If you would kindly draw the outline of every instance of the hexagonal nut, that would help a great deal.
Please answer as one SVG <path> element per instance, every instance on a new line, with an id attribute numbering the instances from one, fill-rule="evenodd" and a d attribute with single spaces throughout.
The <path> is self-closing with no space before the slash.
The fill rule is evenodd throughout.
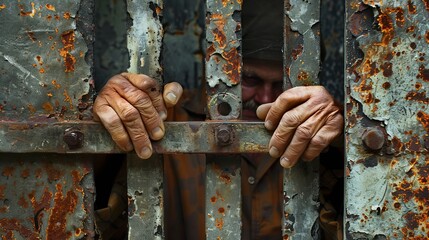
<path id="1" fill-rule="evenodd" d="M 233 143 L 234 139 L 234 135 L 233 130 L 231 127 L 232 126 L 224 125 L 220 125 L 215 128 L 215 137 L 216 141 L 219 146 L 225 146 L 230 145 Z"/>

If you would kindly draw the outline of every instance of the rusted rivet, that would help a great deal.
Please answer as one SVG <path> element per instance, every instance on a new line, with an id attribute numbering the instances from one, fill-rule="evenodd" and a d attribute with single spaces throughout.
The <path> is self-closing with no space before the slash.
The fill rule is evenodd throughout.
<path id="1" fill-rule="evenodd" d="M 65 130 L 63 138 L 64 141 L 68 146 L 70 150 L 81 148 L 83 143 L 84 135 L 79 129 L 72 127 Z"/>
<path id="2" fill-rule="evenodd" d="M 215 137 L 218 145 L 223 146 L 229 145 L 233 143 L 234 137 L 233 132 L 231 127 L 227 125 L 221 125 L 215 128 Z"/>
<path id="3" fill-rule="evenodd" d="M 366 147 L 367 146 L 369 149 L 374 150 L 380 150 L 383 146 L 385 142 L 385 138 L 384 133 L 381 128 L 382 127 L 368 127 L 364 132 L 362 136 L 362 140 Z"/>

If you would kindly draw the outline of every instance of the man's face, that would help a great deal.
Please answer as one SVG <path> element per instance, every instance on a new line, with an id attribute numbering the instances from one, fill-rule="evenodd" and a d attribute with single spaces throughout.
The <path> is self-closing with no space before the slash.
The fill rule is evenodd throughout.
<path id="1" fill-rule="evenodd" d="M 259 105 L 273 102 L 282 93 L 283 79 L 282 62 L 277 61 L 273 61 L 250 59 L 243 59 L 242 86 L 242 99 L 243 105 L 242 120 L 258 120 L 256 114 L 256 110 Z"/>

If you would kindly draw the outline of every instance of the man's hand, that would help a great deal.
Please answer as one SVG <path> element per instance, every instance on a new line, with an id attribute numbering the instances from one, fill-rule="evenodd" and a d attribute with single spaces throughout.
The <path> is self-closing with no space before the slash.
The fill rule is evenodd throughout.
<path id="1" fill-rule="evenodd" d="M 274 132 L 269 144 L 269 154 L 276 158 L 280 157 L 280 162 L 283 167 L 288 168 L 292 167 L 301 158 L 306 161 L 310 161 L 314 159 L 338 137 L 343 133 L 343 117 L 339 108 L 335 103 L 331 95 L 322 86 L 309 86 L 307 87 L 298 87 L 292 88 L 284 92 L 277 98 L 275 102 L 261 105 L 257 110 L 257 116 L 261 119 L 265 119 L 265 127 L 269 130 L 273 130 Z"/>
<path id="2" fill-rule="evenodd" d="M 170 83 L 165 85 L 163 93 L 157 81 L 145 75 L 140 74 L 122 73 L 111 78 L 99 93 L 95 101 L 93 109 L 94 113 L 94 119 L 101 122 L 109 132 L 116 143 L 123 151 L 130 151 L 135 149 L 137 154 L 140 158 L 147 159 L 152 155 L 152 147 L 151 140 L 159 140 L 164 136 L 165 128 L 163 123 L 167 116 L 167 109 L 175 105 L 181 97 L 183 90 L 179 83 Z"/>

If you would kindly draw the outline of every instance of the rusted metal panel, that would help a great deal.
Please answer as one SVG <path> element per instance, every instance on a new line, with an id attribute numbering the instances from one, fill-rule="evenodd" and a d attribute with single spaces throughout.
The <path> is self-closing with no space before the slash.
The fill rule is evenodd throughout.
<path id="1" fill-rule="evenodd" d="M 100 123 L 89 121 L 81 121 L 77 122 L 70 122 L 46 124 L 36 124 L 32 122 L 6 122 L 0 123 L 0 134 L 2 134 L 0 141 L 0 152 L 28 153 L 33 152 L 70 153 L 120 153 L 121 151 L 112 140 L 109 134 Z M 263 123 L 259 122 L 248 122 L 244 124 L 236 121 L 228 121 L 220 122 L 212 121 L 202 122 L 197 121 L 193 122 L 165 122 L 166 133 L 163 139 L 153 143 L 153 148 L 156 153 L 238 153 L 250 152 L 257 153 L 267 152 L 268 143 L 271 136 L 269 131 L 265 129 Z"/>
<path id="2" fill-rule="evenodd" d="M 206 78 L 207 100 L 208 118 L 212 120 L 236 120 L 241 118 L 241 59 L 240 44 L 241 20 L 240 16 L 242 0 L 232 0 L 226 1 L 217 0 L 207 1 L 206 26 L 206 39 L 207 43 L 206 58 Z M 239 155 L 213 155 L 208 157 L 206 171 L 206 239 L 241 239 L 241 159 Z M 241 137 L 232 125 L 221 124 L 208 133 L 215 137 L 218 152 L 223 152 L 230 147 L 237 146 L 237 140 Z M 246 145 L 246 142 L 241 142 Z"/>
<path id="3" fill-rule="evenodd" d="M 284 88 L 306 85 L 314 85 L 319 83 L 318 77 L 320 66 L 320 27 L 319 23 L 320 15 L 320 0 L 303 1 L 293 0 L 285 0 L 285 18 L 284 22 L 285 26 L 284 43 Z M 283 186 L 284 196 L 284 208 L 282 234 L 284 239 L 319 239 L 318 215 L 319 202 L 318 198 L 319 192 L 319 161 L 315 160 L 309 163 L 302 161 L 292 168 L 284 171 L 284 182 Z"/>
<path id="4" fill-rule="evenodd" d="M 429 122 L 427 90 L 429 86 L 429 74 L 427 57 L 429 40 L 429 27 L 427 23 L 429 12 L 429 4 L 425 1 L 364 1 L 353 0 L 347 1 L 346 20 L 346 45 L 347 115 L 346 138 L 347 160 L 345 238 L 350 239 L 427 239 L 429 234 L 428 217 L 429 196 L 428 169 L 428 150 Z"/>
<path id="5" fill-rule="evenodd" d="M 162 187 L 163 181 L 163 160 L 161 155 L 153 155 L 148 161 L 143 161 L 133 154 L 129 154 L 127 158 L 128 165 L 127 172 L 129 211 L 129 222 L 128 239 L 164 239 L 164 230 L 163 191 Z M 153 1 L 147 0 L 136 2 L 131 0 L 127 0 L 127 7 L 132 23 L 128 33 L 128 46 L 130 57 L 130 66 L 128 71 L 134 73 L 143 73 L 157 80 L 162 85 L 162 69 L 160 64 L 160 60 L 163 32 L 161 21 L 163 10 L 163 0 Z"/>
<path id="6" fill-rule="evenodd" d="M 95 190 L 93 178 L 92 165 L 88 156 L 82 156 L 43 154 L 2 154 L 0 162 L 0 235 L 5 239 L 92 239 L 95 235 L 92 216 Z"/>
<path id="7" fill-rule="evenodd" d="M 0 73 L 1 77 L 0 100 L 0 119 L 34 119 L 40 121 L 53 119 L 58 120 L 67 119 L 77 119 L 85 117 L 80 113 L 88 108 L 87 98 L 92 86 L 91 70 L 92 54 L 88 47 L 93 40 L 92 30 L 92 0 L 79 1 L 75 0 L 67 0 L 60 4 L 43 1 L 4 1 L 0 10 L 0 28 L 2 44 L 0 46 Z"/>

